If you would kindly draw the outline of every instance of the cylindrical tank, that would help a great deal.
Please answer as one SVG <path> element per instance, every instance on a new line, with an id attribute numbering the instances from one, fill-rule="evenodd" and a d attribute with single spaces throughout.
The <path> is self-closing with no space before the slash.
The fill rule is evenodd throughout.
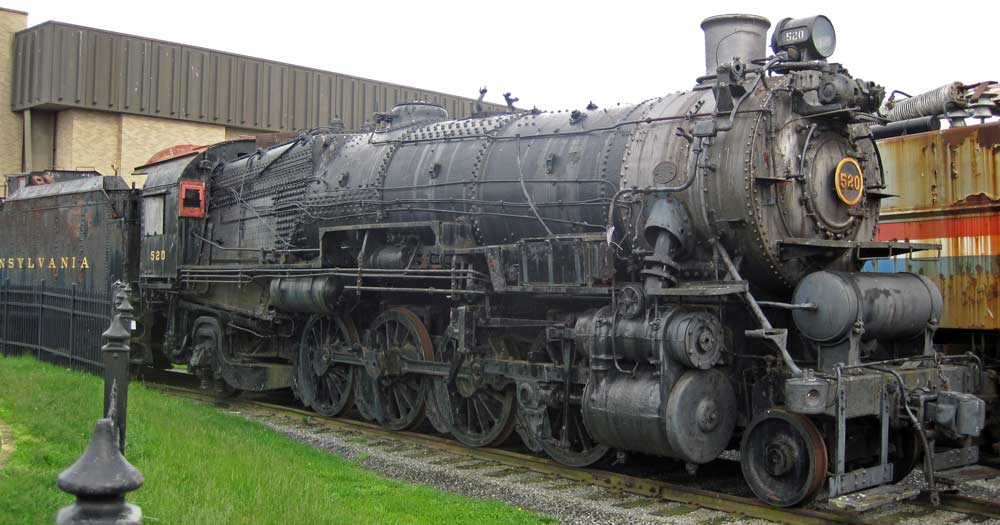
<path id="1" fill-rule="evenodd" d="M 726 14 L 707 18 L 702 22 L 701 27 L 705 34 L 705 51 L 706 75 L 713 75 L 717 73 L 717 69 L 720 64 L 727 63 L 738 57 L 743 63 L 748 64 L 753 60 L 765 58 L 767 32 L 770 26 L 769 20 L 760 16 L 745 14 Z"/>
<path id="2" fill-rule="evenodd" d="M 610 305 L 580 316 L 575 325 L 576 343 L 588 353 L 593 369 L 611 369 L 615 361 L 659 363 L 663 358 L 671 359 L 682 367 L 710 370 L 719 360 L 722 352 L 722 327 L 717 317 L 709 312 L 681 307 L 667 307 L 655 318 L 642 317 L 631 319 L 619 317 Z"/>
<path id="3" fill-rule="evenodd" d="M 673 383 L 666 397 L 660 379 L 641 369 L 634 375 L 609 375 L 589 382 L 584 393 L 583 414 L 586 427 L 597 441 L 608 446 L 678 459 L 692 463 L 704 463 L 715 459 L 730 441 L 736 422 L 737 407 L 735 393 L 726 375 L 718 369 L 686 371 Z"/>
<path id="4" fill-rule="evenodd" d="M 807 338 L 820 343 L 836 343 L 848 337 L 858 320 L 863 323 L 863 339 L 908 339 L 923 333 L 929 323 L 939 321 L 942 308 L 942 297 L 936 285 L 925 277 L 910 273 L 857 273 L 823 271 L 810 274 L 799 283 L 793 297 L 794 304 L 814 304 L 814 309 L 797 309 L 792 314 L 796 325 Z"/>
<path id="5" fill-rule="evenodd" d="M 331 314 L 342 287 L 338 281 L 332 277 L 293 277 L 273 279 L 270 284 L 270 305 L 278 309 L 291 312 Z"/>

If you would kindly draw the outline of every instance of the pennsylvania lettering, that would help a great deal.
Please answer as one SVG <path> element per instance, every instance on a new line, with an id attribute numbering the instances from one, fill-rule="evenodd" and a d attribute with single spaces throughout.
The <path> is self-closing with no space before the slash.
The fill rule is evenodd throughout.
<path id="1" fill-rule="evenodd" d="M 11 270 L 18 269 L 90 269 L 90 264 L 86 256 L 82 257 L 70 256 L 72 257 L 16 257 L 0 258 L 0 269 L 7 269 Z"/>

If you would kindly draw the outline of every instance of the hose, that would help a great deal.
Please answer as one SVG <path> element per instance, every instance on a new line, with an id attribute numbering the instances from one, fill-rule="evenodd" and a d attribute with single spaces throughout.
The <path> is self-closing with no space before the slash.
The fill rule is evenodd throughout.
<path id="1" fill-rule="evenodd" d="M 899 373 L 891 369 L 869 365 L 864 367 L 892 375 L 898 384 L 900 389 L 900 402 L 903 406 L 910 420 L 920 439 L 925 452 L 924 457 L 924 473 L 927 481 L 932 503 L 936 505 L 940 503 L 940 496 L 936 486 L 934 475 L 933 460 L 933 453 L 926 436 L 920 423 L 912 411 L 905 399 L 906 393 L 905 383 Z"/>

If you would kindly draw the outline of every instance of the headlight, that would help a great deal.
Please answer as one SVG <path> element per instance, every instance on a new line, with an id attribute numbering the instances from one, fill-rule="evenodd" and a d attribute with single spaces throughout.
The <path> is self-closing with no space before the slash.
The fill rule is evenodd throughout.
<path id="1" fill-rule="evenodd" d="M 836 32 L 831 22 L 826 16 L 820 15 L 797 19 L 785 18 L 778 23 L 772 36 L 771 46 L 774 52 L 795 50 L 791 54 L 799 56 L 794 60 L 810 60 L 825 59 L 832 55 L 836 47 Z"/>

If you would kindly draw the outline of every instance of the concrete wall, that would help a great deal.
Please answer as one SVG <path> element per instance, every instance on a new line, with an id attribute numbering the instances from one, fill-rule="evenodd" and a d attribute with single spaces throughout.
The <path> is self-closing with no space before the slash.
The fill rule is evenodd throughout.
<path id="1" fill-rule="evenodd" d="M 30 114 L 31 146 L 31 159 L 24 158 L 24 171 L 39 171 L 54 168 L 55 164 L 55 140 L 56 112 L 33 109 Z"/>
<path id="2" fill-rule="evenodd" d="M 13 51 L 14 33 L 26 28 L 27 17 L 26 13 L 0 8 L 0 103 L 0 151 L 0 174 L 16 173 L 22 171 L 23 134 L 22 114 L 9 111 L 12 90 L 13 74 Z M 0 195 L 5 194 L 5 178 L 0 183 Z"/>

